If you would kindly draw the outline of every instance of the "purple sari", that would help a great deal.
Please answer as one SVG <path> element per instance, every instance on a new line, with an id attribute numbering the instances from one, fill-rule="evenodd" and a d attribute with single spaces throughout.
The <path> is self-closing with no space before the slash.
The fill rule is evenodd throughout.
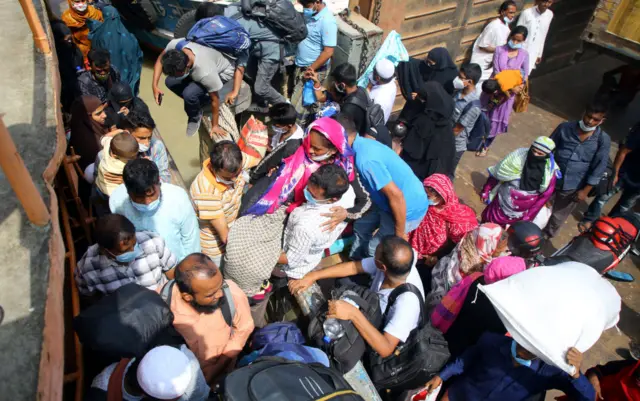
<path id="1" fill-rule="evenodd" d="M 524 81 L 528 80 L 529 70 L 529 55 L 527 51 L 523 49 L 519 49 L 516 57 L 509 58 L 508 54 L 509 50 L 508 45 L 504 45 L 496 48 L 493 61 L 493 77 L 501 71 L 510 70 L 517 70 L 521 71 Z M 512 94 L 506 101 L 492 109 L 488 114 L 491 121 L 491 130 L 488 138 L 492 138 L 507 131 L 511 114 L 513 110 L 513 105 L 515 101 L 515 94 Z"/>

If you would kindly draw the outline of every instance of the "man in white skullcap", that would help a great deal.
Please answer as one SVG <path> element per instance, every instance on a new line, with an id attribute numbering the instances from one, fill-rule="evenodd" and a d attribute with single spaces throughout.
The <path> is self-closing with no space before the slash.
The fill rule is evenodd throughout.
<path id="1" fill-rule="evenodd" d="M 397 92 L 397 86 L 395 80 L 395 67 L 392 61 L 386 58 L 377 61 L 373 72 L 370 77 L 370 81 L 368 86 L 370 98 L 381 107 L 384 113 L 385 121 L 385 125 L 388 120 L 392 111 Z"/>
<path id="2" fill-rule="evenodd" d="M 184 345 L 179 348 L 163 345 L 154 348 L 145 354 L 139 361 L 135 358 L 122 360 L 107 367 L 94 379 L 87 395 L 107 392 L 107 399 L 111 398 L 126 401 L 137 401 L 149 397 L 159 400 L 202 401 L 207 399 L 210 391 L 195 355 Z"/>

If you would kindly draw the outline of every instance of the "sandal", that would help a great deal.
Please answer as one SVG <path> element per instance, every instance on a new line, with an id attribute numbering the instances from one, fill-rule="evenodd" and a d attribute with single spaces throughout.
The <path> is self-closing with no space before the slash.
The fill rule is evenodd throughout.
<path id="1" fill-rule="evenodd" d="M 582 221 L 578 223 L 578 229 L 581 234 L 585 233 L 586 232 L 591 229 L 592 223 L 593 222 L 587 221 Z"/>
<path id="2" fill-rule="evenodd" d="M 476 157 L 486 157 L 488 152 L 488 148 L 484 148 L 480 151 L 476 152 Z"/>

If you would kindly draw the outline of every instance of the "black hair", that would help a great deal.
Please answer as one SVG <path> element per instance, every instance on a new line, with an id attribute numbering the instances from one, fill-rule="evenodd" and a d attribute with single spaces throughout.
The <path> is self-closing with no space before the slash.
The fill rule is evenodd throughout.
<path id="1" fill-rule="evenodd" d="M 500 86 L 497 80 L 493 79 L 487 79 L 482 85 L 482 90 L 483 92 L 488 94 L 492 94 L 499 90 L 500 90 Z"/>
<path id="2" fill-rule="evenodd" d="M 95 239 L 97 244 L 102 248 L 110 250 L 115 249 L 120 242 L 128 240 L 134 236 L 136 231 L 132 222 L 124 216 L 119 214 L 109 214 L 99 219 L 96 223 Z"/>
<path id="3" fill-rule="evenodd" d="M 521 33 L 526 41 L 528 34 L 528 29 L 524 26 L 518 25 L 520 26 L 517 26 L 510 31 L 509 38 L 511 38 L 516 35 Z"/>
<path id="4" fill-rule="evenodd" d="M 473 63 L 466 63 L 461 66 L 460 71 L 464 73 L 467 79 L 473 80 L 474 85 L 480 81 L 482 75 L 482 71 L 481 67 L 477 64 Z"/>
<path id="5" fill-rule="evenodd" d="M 347 133 L 347 135 L 352 134 L 357 134 L 357 130 L 354 119 L 351 115 L 345 113 L 341 113 L 334 117 L 337 122 L 340 123 Z"/>
<path id="6" fill-rule="evenodd" d="M 309 183 L 319 187 L 323 189 L 325 198 L 326 199 L 341 198 L 348 190 L 350 185 L 346 171 L 341 167 L 334 164 L 328 164 L 322 166 L 309 177 Z"/>
<path id="7" fill-rule="evenodd" d="M 155 186 L 160 184 L 159 174 L 159 170 L 157 166 L 153 161 L 143 158 L 140 158 L 128 161 L 123 170 L 123 180 L 128 193 L 137 196 L 145 196 L 147 192 Z"/>
<path id="8" fill-rule="evenodd" d="M 120 121 L 119 126 L 120 129 L 127 130 L 131 132 L 139 128 L 146 128 L 152 130 L 156 128 L 155 122 L 147 110 L 132 109 L 127 116 Z"/>
<path id="9" fill-rule="evenodd" d="M 338 83 L 343 83 L 350 87 L 355 86 L 357 82 L 357 73 L 356 68 L 352 65 L 348 63 L 344 63 L 337 66 L 331 74 L 332 78 Z"/>
<path id="10" fill-rule="evenodd" d="M 295 107 L 292 104 L 286 103 L 279 103 L 272 106 L 269 110 L 269 115 L 271 122 L 275 124 L 283 125 L 296 124 L 297 114 Z"/>
<path id="11" fill-rule="evenodd" d="M 593 99 L 586 107 L 586 113 L 591 114 L 599 114 L 601 113 L 606 115 L 608 111 L 608 107 L 607 103 L 599 99 Z"/>
<path id="12" fill-rule="evenodd" d="M 402 277 L 408 274 L 413 266 L 414 254 L 412 247 L 407 241 L 400 237 L 394 235 L 390 235 L 383 238 L 379 246 L 381 248 L 380 261 L 386 266 L 388 274 L 397 277 Z M 407 258 L 407 254 L 411 256 Z"/>
<path id="13" fill-rule="evenodd" d="M 99 48 L 92 48 L 89 52 L 87 56 L 89 63 L 96 66 L 101 68 L 106 67 L 109 62 L 110 64 L 110 53 L 108 50 Z"/>
<path id="14" fill-rule="evenodd" d="M 169 76 L 174 77 L 186 71 L 188 62 L 188 58 L 186 54 L 180 50 L 174 49 L 169 50 L 163 55 L 161 60 L 163 73 Z"/>
<path id="15" fill-rule="evenodd" d="M 204 2 L 199 5 L 196 10 L 195 15 L 195 21 L 197 22 L 201 20 L 206 18 L 210 18 L 216 16 L 220 16 L 224 15 L 224 7 L 218 4 L 210 2 Z"/>
<path id="16" fill-rule="evenodd" d="M 309 4 L 315 3 L 321 0 L 298 0 L 301 5 L 306 8 Z"/>
<path id="17" fill-rule="evenodd" d="M 175 281 L 181 293 L 185 293 L 193 295 L 192 280 L 196 275 L 203 275 L 208 278 L 215 276 L 219 270 L 213 261 L 209 257 L 202 253 L 193 253 L 188 255 L 179 263 L 175 269 Z"/>
<path id="18" fill-rule="evenodd" d="M 507 10 L 510 6 L 513 6 L 517 8 L 517 5 L 515 1 L 513 0 L 507 0 L 502 3 L 499 8 L 499 13 L 503 13 L 502 12 Z"/>
<path id="19" fill-rule="evenodd" d="M 210 153 L 210 157 L 211 167 L 215 170 L 233 173 L 237 172 L 242 166 L 242 152 L 237 144 L 230 140 L 224 140 L 214 144 Z"/>

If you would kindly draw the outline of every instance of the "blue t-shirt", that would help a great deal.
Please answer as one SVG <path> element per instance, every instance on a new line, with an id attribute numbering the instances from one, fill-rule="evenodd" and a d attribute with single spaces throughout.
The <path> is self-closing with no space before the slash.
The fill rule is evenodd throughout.
<path id="1" fill-rule="evenodd" d="M 375 205 L 384 211 L 390 213 L 391 209 L 387 198 L 380 190 L 388 184 L 393 181 L 403 193 L 405 199 L 407 211 L 406 221 L 414 221 L 422 218 L 426 213 L 428 206 L 428 198 L 422 184 L 407 164 L 390 148 L 374 140 L 358 136 L 352 146 L 355 153 L 355 163 L 365 188 L 370 194 L 371 198 Z"/>
<path id="2" fill-rule="evenodd" d="M 325 8 L 309 19 L 306 24 L 308 31 L 307 37 L 303 41 L 298 44 L 295 64 L 300 67 L 308 67 L 314 63 L 321 53 L 324 47 L 336 47 L 337 43 L 337 23 L 335 17 L 326 5 Z"/>

